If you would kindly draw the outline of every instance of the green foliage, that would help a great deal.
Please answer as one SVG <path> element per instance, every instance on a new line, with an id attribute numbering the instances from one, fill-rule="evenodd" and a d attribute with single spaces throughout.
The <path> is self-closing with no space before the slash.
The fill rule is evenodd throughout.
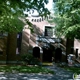
<path id="1" fill-rule="evenodd" d="M 63 35 L 67 37 L 74 38 L 72 37 L 79 38 L 80 40 L 80 35 L 79 34 L 80 26 L 79 28 L 80 24 L 80 8 L 79 10 L 80 4 L 80 0 L 57 0 L 54 4 L 54 9 L 55 13 L 54 14 L 55 16 L 53 21 L 56 25 L 55 30 L 56 28 L 56 35 L 58 36 L 62 36 Z"/>
<path id="2" fill-rule="evenodd" d="M 49 13 L 48 9 L 46 9 L 44 5 L 48 3 L 48 0 L 0 0 L 0 31 L 8 32 L 12 32 L 17 31 L 17 32 L 21 31 L 22 27 L 23 29 L 23 25 L 22 21 L 20 21 L 19 17 L 21 17 L 21 19 L 24 15 L 24 11 L 29 11 L 33 9 L 37 10 L 38 11 L 40 15 L 47 15 L 45 14 Z M 31 26 L 30 23 L 29 25 Z"/>
<path id="3" fill-rule="evenodd" d="M 22 60 L 24 64 L 31 65 L 29 64 L 34 65 L 40 65 L 40 60 L 39 59 L 34 57 L 33 55 L 28 53 L 29 54 L 23 54 L 22 56 Z"/>
<path id="4" fill-rule="evenodd" d="M 80 70 L 79 67 L 65 67 L 63 68 L 67 70 L 75 73 L 80 74 Z"/>
<path id="5" fill-rule="evenodd" d="M 0 72 L 5 72 L 16 73 L 20 72 L 18 73 L 43 73 L 48 74 L 49 73 L 53 74 L 55 72 L 48 69 L 44 68 L 40 66 L 27 66 L 15 65 L 8 65 L 10 66 L 6 65 L 8 66 L 0 66 Z"/>

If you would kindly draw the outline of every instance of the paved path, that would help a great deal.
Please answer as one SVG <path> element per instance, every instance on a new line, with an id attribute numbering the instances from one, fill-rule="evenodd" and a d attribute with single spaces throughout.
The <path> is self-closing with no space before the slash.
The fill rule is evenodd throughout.
<path id="1" fill-rule="evenodd" d="M 47 67 L 49 66 L 45 66 L 49 69 L 53 70 L 55 73 L 51 79 L 48 80 L 73 80 L 73 73 L 65 70 L 54 65 L 52 66 Z"/>
<path id="2" fill-rule="evenodd" d="M 67 71 L 56 66 L 57 65 L 53 65 L 51 66 L 45 66 L 45 67 L 54 71 L 56 73 L 54 74 L 39 74 L 41 73 L 35 74 L 33 74 L 29 73 L 31 74 L 23 73 L 12 73 L 10 74 L 6 73 L 8 74 L 0 73 L 0 80 L 73 80 L 72 77 L 73 73 Z"/>

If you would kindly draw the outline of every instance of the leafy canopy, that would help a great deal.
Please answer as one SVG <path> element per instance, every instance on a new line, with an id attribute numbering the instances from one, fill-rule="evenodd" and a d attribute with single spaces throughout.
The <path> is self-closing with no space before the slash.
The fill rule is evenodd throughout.
<path id="1" fill-rule="evenodd" d="M 29 10 L 34 9 L 38 11 L 40 15 L 45 15 L 49 13 L 48 9 L 46 7 L 45 9 L 45 4 L 49 3 L 48 2 L 48 0 L 0 0 L 0 31 L 5 31 L 3 32 L 8 31 L 6 32 L 18 31 L 22 30 L 24 23 L 20 21 L 22 20 L 19 19 L 19 17 L 24 17 L 24 13 L 23 15 L 24 11 L 31 11 Z M 25 22 L 30 23 L 28 21 Z"/>
<path id="2" fill-rule="evenodd" d="M 54 2 L 54 14 L 55 16 L 53 21 L 54 21 L 56 25 L 55 30 L 56 28 L 56 35 L 58 36 L 62 36 L 63 35 L 70 38 L 76 37 L 74 38 L 80 38 L 80 33 L 79 35 L 80 29 L 80 0 L 56 0 L 58 1 L 54 0 L 53 0 Z"/>

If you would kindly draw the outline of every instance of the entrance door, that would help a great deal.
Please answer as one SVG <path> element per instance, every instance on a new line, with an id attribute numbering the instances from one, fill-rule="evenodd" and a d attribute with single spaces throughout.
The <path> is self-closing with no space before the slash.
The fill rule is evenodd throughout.
<path id="1" fill-rule="evenodd" d="M 34 47 L 33 50 L 33 56 L 36 58 L 40 58 L 40 48 L 38 47 Z"/>
<path id="2" fill-rule="evenodd" d="M 52 62 L 52 53 L 51 49 L 47 48 L 43 48 L 43 62 Z"/>

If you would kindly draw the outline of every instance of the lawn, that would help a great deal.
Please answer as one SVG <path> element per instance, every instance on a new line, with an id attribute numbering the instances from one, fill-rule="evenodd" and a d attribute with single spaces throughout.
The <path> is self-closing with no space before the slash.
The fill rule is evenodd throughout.
<path id="1" fill-rule="evenodd" d="M 80 67 L 76 67 L 72 66 L 62 65 L 58 64 L 58 67 L 64 68 L 65 70 L 70 71 L 74 73 L 80 74 Z"/>
<path id="2" fill-rule="evenodd" d="M 68 71 L 70 71 L 77 74 L 80 74 L 80 67 L 74 66 L 68 66 L 67 64 L 61 65 L 63 64 L 57 64 L 57 66 L 63 68 Z"/>
<path id="3" fill-rule="evenodd" d="M 70 71 L 74 73 L 80 74 L 80 68 L 78 67 L 64 67 L 64 69 L 67 69 L 65 70 Z"/>
<path id="4" fill-rule="evenodd" d="M 48 69 L 41 66 L 29 66 L 15 65 L 7 65 L 3 66 L 0 66 L 0 72 L 7 72 L 14 73 L 12 72 L 17 73 L 15 72 L 22 73 L 39 73 L 46 74 L 50 73 L 53 74 L 54 72 Z"/>

